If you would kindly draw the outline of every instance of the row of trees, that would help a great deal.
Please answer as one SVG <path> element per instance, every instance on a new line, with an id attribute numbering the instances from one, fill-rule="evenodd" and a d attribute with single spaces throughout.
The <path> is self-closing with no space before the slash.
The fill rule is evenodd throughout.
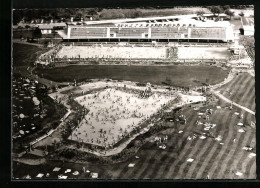
<path id="1" fill-rule="evenodd" d="M 97 13 L 103 10 L 100 8 L 77 8 L 79 9 L 73 8 L 67 8 L 65 9 L 61 8 L 57 8 L 55 9 L 21 9 L 13 10 L 13 23 L 16 24 L 20 22 L 23 18 L 26 21 L 30 21 L 34 19 L 41 19 L 50 20 L 52 19 L 59 20 L 63 18 L 65 19 L 69 19 L 71 16 L 80 18 L 86 16 L 86 15 L 90 15 L 94 16 L 99 14 Z"/>
<path id="2" fill-rule="evenodd" d="M 19 23 L 22 19 L 27 22 L 32 20 L 35 19 L 43 19 L 48 21 L 52 19 L 58 20 L 71 18 L 72 16 L 77 19 L 84 18 L 87 16 L 91 16 L 95 19 L 99 19 L 100 18 L 104 19 L 123 18 L 133 18 L 140 17 L 142 16 L 142 12 L 140 10 L 136 9 L 132 9 L 128 10 L 124 9 L 104 9 L 104 10 L 100 8 L 82 8 L 76 9 L 70 8 L 66 9 L 59 8 L 55 9 L 34 9 L 14 10 L 13 13 L 13 23 L 15 24 Z"/>
<path id="3" fill-rule="evenodd" d="M 234 12 L 230 10 L 231 6 L 227 5 L 224 6 L 212 6 L 208 7 L 211 12 L 215 15 L 220 15 L 218 14 L 224 13 L 228 15 L 229 17 L 230 15 L 230 20 L 233 15 L 234 17 Z M 196 14 L 200 16 L 201 16 L 206 13 L 203 11 L 197 11 Z M 244 13 L 242 12 L 238 15 L 243 16 L 244 16 Z M 235 8 L 237 7 L 233 7 L 231 8 Z"/>
<path id="4" fill-rule="evenodd" d="M 84 18 L 87 16 L 91 16 L 95 19 L 99 19 L 100 18 L 104 19 L 119 18 L 134 18 L 143 16 L 143 11 L 140 11 L 143 9 L 112 9 L 92 8 L 58 8 L 54 9 L 26 9 L 20 10 L 22 9 L 13 10 L 13 23 L 16 24 L 20 22 L 23 18 L 26 21 L 30 21 L 34 19 L 43 19 L 47 20 L 56 19 L 54 20 L 68 19 L 73 16 L 75 18 Z M 247 5 L 235 6 L 224 5 L 226 6 L 214 6 L 206 7 L 210 9 L 212 13 L 216 14 L 225 13 L 231 17 L 235 14 L 229 10 L 231 9 L 229 8 L 247 8 Z M 198 11 L 199 14 L 205 13 L 202 11 Z"/>
<path id="5" fill-rule="evenodd" d="M 230 9 L 230 6 L 228 5 L 224 5 L 226 6 L 212 6 L 210 9 L 210 10 L 213 14 L 217 14 L 219 15 L 220 13 L 224 13 L 228 15 L 229 17 L 230 15 L 230 20 L 233 15 L 234 17 L 234 11 L 233 13 Z"/>
<path id="6" fill-rule="evenodd" d="M 103 19 L 107 19 L 122 18 L 133 18 L 142 17 L 143 15 L 143 14 L 140 10 L 134 9 L 129 10 L 121 9 L 107 9 L 105 10 L 104 10 L 100 13 L 99 17 Z"/>

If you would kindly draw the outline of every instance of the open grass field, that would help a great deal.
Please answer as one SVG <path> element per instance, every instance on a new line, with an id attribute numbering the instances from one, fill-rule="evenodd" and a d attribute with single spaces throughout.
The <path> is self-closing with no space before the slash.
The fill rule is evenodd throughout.
<path id="1" fill-rule="evenodd" d="M 253 16 L 254 16 L 254 9 L 230 9 L 230 11 L 234 12 L 235 15 L 239 15 L 242 11 L 246 17 Z"/>
<path id="2" fill-rule="evenodd" d="M 242 17 L 242 21 L 243 25 L 255 26 L 254 25 L 254 18 L 252 17 Z"/>
<path id="3" fill-rule="evenodd" d="M 170 85 L 183 87 L 198 86 L 202 85 L 202 83 L 212 84 L 216 84 L 224 80 L 225 76 L 226 78 L 229 70 L 223 70 L 220 68 L 212 66 L 185 66 L 181 65 L 165 66 L 135 66 L 113 65 L 72 65 L 74 66 L 60 67 L 49 69 L 43 69 L 39 68 L 35 71 L 40 75 L 43 74 L 43 77 L 54 81 L 63 82 L 74 81 L 75 78 L 78 81 L 83 81 L 87 79 L 101 79 L 106 78 L 118 80 L 123 80 L 146 83 L 149 82 L 153 84 L 161 84 L 167 80 L 170 81 Z"/>
<path id="4" fill-rule="evenodd" d="M 225 85 L 220 88 L 219 89 L 221 94 L 225 96 L 227 98 L 245 107 L 251 109 L 249 110 L 255 111 L 255 78 L 250 75 L 251 74 L 245 73 L 239 73 L 241 74 L 237 75 L 236 76 L 232 81 Z"/>
<path id="5" fill-rule="evenodd" d="M 254 120 L 254 116 L 245 112 L 243 121 L 234 113 L 238 111 L 235 106 L 232 110 L 223 108 L 228 104 L 218 101 L 222 109 L 217 109 L 213 107 L 213 114 L 210 115 L 209 122 L 217 125 L 210 130 L 216 137 L 221 136 L 222 140 L 216 140 L 202 133 L 210 132 L 204 130 L 204 125 L 196 125 L 197 120 L 204 122 L 205 120 L 199 119 L 198 112 L 205 112 L 205 109 L 210 107 L 204 107 L 197 112 L 192 108 L 188 107 L 184 111 L 187 121 L 186 125 L 180 125 L 178 129 L 172 128 L 162 131 L 152 137 L 139 149 L 137 153 L 126 161 L 113 164 L 102 164 L 94 162 L 89 162 L 85 164 L 65 163 L 54 161 L 49 161 L 46 165 L 36 166 L 19 165 L 25 170 L 21 171 L 14 170 L 14 177 L 21 177 L 26 175 L 30 172 L 30 177 L 35 178 L 38 173 L 50 173 L 50 178 L 57 178 L 58 174 L 63 174 L 71 178 L 88 178 L 90 174 L 81 172 L 83 167 L 91 172 L 98 172 L 99 178 L 104 179 L 108 178 L 117 179 L 145 179 L 149 178 L 156 179 L 206 179 L 207 177 L 211 179 L 254 179 L 256 176 L 256 160 L 255 156 L 250 156 L 250 153 L 255 153 L 255 129 L 248 126 L 251 120 Z M 160 149 L 153 141 L 155 136 L 164 136 L 168 134 L 168 139 L 165 150 Z M 244 123 L 244 128 L 245 132 L 238 132 L 242 127 L 237 126 L 238 121 Z M 254 149 L 249 152 L 242 149 L 245 146 L 249 146 Z M 55 166 L 62 169 L 58 172 L 52 171 Z M 76 170 L 81 173 L 77 176 L 71 174 Z M 129 162 L 136 165 L 132 168 L 128 167 Z M 64 173 L 66 169 L 72 169 L 71 173 Z M 242 172 L 241 177 L 234 174 L 238 172 Z M 205 140 L 200 138 L 201 134 L 205 136 Z M 195 160 L 191 162 L 186 161 L 190 158 Z M 194 139 L 190 140 L 186 139 L 190 136 Z M 184 131 L 181 133 L 177 132 Z"/>
<path id="6" fill-rule="evenodd" d="M 242 24 L 240 18 L 236 19 L 232 18 L 234 19 L 230 20 L 230 22 L 233 26 L 234 24 L 233 30 L 236 31 L 237 31 L 242 28 Z"/>
<path id="7" fill-rule="evenodd" d="M 215 58 L 216 60 L 219 59 L 228 59 L 231 55 L 227 47 L 189 47 L 178 47 L 178 58 L 183 59 L 211 59 Z"/>
<path id="8" fill-rule="evenodd" d="M 26 68 L 32 64 L 36 59 L 37 55 L 37 52 L 40 51 L 40 48 L 36 46 L 30 45 L 21 44 L 17 43 L 13 43 L 13 51 L 12 56 L 13 54 L 13 65 L 16 67 L 22 66 L 26 66 Z"/>
<path id="9" fill-rule="evenodd" d="M 121 18 L 140 17 L 145 17 L 164 16 L 183 15 L 192 14 L 196 14 L 197 11 L 203 11 L 206 13 L 210 13 L 209 9 L 200 7 L 177 7 L 173 8 L 169 8 L 157 9 L 153 8 L 141 9 L 104 9 L 100 12 L 100 19 L 112 19 Z M 130 12 L 134 12 L 139 14 L 136 15 Z"/>
<path id="10" fill-rule="evenodd" d="M 58 121 L 63 115 L 66 112 L 64 106 L 55 104 L 49 97 L 44 96 L 44 92 L 39 92 L 38 88 L 40 85 L 37 86 L 27 82 L 25 78 L 19 77 L 22 76 L 28 77 L 29 72 L 27 69 L 35 60 L 38 54 L 42 49 L 36 46 L 30 45 L 13 43 L 13 73 L 14 73 L 12 85 L 13 93 L 12 92 L 13 114 L 13 136 L 20 130 L 24 131 L 25 135 L 18 135 L 22 136 L 13 146 L 13 152 L 23 144 L 33 139 L 37 136 L 45 134 L 46 130 L 52 128 L 52 125 Z M 32 99 L 34 97 L 38 97 L 42 102 L 43 107 L 45 111 L 45 116 L 40 119 L 40 110 L 33 104 Z M 26 118 L 22 119 L 22 120 L 17 117 L 21 114 L 24 114 Z"/>

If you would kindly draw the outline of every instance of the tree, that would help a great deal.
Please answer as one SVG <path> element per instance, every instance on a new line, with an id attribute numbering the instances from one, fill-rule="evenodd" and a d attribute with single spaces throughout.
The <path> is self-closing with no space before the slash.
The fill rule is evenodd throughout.
<path id="1" fill-rule="evenodd" d="M 142 16 L 142 12 L 138 10 L 135 10 L 133 14 L 134 19 L 135 18 L 140 17 Z"/>
<path id="2" fill-rule="evenodd" d="M 105 11 L 107 12 L 102 12 L 100 15 L 101 18 L 112 18 L 112 16 L 111 12 Z"/>
<path id="3" fill-rule="evenodd" d="M 58 13 L 56 9 L 51 9 L 49 13 L 49 14 L 52 18 L 57 19 L 59 18 Z"/>
<path id="4" fill-rule="evenodd" d="M 196 14 L 197 16 L 201 16 L 206 13 L 202 10 L 199 11 L 197 11 Z"/>
<path id="5" fill-rule="evenodd" d="M 228 5 L 226 5 L 224 6 L 223 7 L 224 10 L 229 10 L 230 8 L 230 6 Z"/>
<path id="6" fill-rule="evenodd" d="M 96 9 L 94 8 L 92 8 L 87 11 L 88 14 L 94 16 L 92 15 L 97 15 L 98 14 Z"/>
<path id="7" fill-rule="evenodd" d="M 240 15 L 238 16 L 244 17 L 244 13 L 242 12 L 238 14 Z"/>
<path id="8" fill-rule="evenodd" d="M 223 12 L 223 9 L 219 6 L 215 6 L 211 7 L 210 11 L 215 15 L 215 14 L 219 14 L 218 15 Z"/>
<path id="9" fill-rule="evenodd" d="M 13 10 L 13 24 L 16 25 L 17 24 L 22 20 L 23 16 L 23 11 L 21 10 Z"/>
<path id="10" fill-rule="evenodd" d="M 24 11 L 24 20 L 27 21 L 31 21 L 33 18 L 33 14 L 32 10 L 28 9 L 27 9 L 25 10 Z"/>
<path id="11" fill-rule="evenodd" d="M 39 18 L 44 17 L 49 15 L 49 13 L 48 9 L 40 9 L 38 10 Z"/>
<path id="12" fill-rule="evenodd" d="M 68 19 L 72 16 L 71 15 L 69 12 L 65 12 L 60 15 L 60 16 L 66 19 Z"/>
<path id="13" fill-rule="evenodd" d="M 33 32 L 33 38 L 41 38 L 42 34 L 40 29 L 39 29 L 37 26 Z"/>
<path id="14" fill-rule="evenodd" d="M 230 19 L 231 21 L 231 17 L 234 16 L 234 12 L 230 11 L 230 9 L 228 9 L 225 11 L 225 15 L 226 13 L 229 17 L 230 15 Z"/>
<path id="15" fill-rule="evenodd" d="M 103 9 L 104 8 L 97 8 L 97 12 L 101 12 Z"/>

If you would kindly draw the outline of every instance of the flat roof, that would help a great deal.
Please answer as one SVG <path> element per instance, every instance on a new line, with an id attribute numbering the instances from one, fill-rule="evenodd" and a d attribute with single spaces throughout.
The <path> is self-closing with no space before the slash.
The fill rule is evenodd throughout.
<path id="1" fill-rule="evenodd" d="M 36 25 L 40 28 L 38 29 L 53 29 L 53 27 L 62 27 L 60 26 L 66 27 L 66 23 L 50 23 L 48 24 L 38 24 Z"/>

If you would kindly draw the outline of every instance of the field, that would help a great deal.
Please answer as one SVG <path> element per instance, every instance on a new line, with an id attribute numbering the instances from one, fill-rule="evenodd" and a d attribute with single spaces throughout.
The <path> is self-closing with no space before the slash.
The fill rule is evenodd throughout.
<path id="1" fill-rule="evenodd" d="M 22 29 L 24 30 L 17 30 L 19 29 L 13 31 L 13 38 L 16 39 L 20 39 L 22 36 L 25 40 L 27 37 L 32 38 L 33 36 L 33 30 L 28 30 Z"/>
<path id="2" fill-rule="evenodd" d="M 167 47 L 98 47 L 90 46 L 92 47 L 84 46 L 65 46 L 58 52 L 57 57 L 60 58 L 66 57 L 69 58 L 107 58 L 140 59 L 164 59 L 168 58 L 167 55 Z M 213 59 L 213 57 L 216 59 L 226 59 L 230 57 L 230 52 L 229 54 L 228 48 L 224 47 L 184 47 L 178 47 L 178 59 Z"/>
<path id="3" fill-rule="evenodd" d="M 37 52 L 40 51 L 40 48 L 36 46 L 31 45 L 27 45 L 23 44 L 13 43 L 13 64 L 15 67 L 26 66 L 26 69 L 29 65 L 30 67 L 34 61 L 35 61 L 37 56 Z"/>
<path id="4" fill-rule="evenodd" d="M 210 117 L 209 122 L 216 124 L 216 127 L 205 132 L 204 125 L 196 125 L 197 120 L 203 122 L 206 120 L 199 119 L 198 112 L 204 112 L 207 107 L 203 108 L 198 111 L 188 107 L 183 110 L 187 120 L 187 124 L 179 126 L 178 130 L 172 128 L 159 132 L 148 139 L 146 143 L 139 149 L 137 153 L 126 161 L 113 164 L 104 164 L 96 162 L 90 162 L 86 164 L 66 163 L 50 161 L 46 165 L 42 165 L 37 168 L 25 165 L 19 166 L 26 170 L 22 171 L 13 170 L 15 177 L 20 177 L 25 176 L 30 172 L 30 177 L 35 178 L 38 173 L 50 173 L 50 178 L 57 178 L 58 174 L 63 174 L 71 178 L 89 178 L 89 173 L 83 173 L 82 170 L 83 167 L 91 172 L 98 172 L 99 178 L 104 179 L 108 178 L 117 179 L 142 179 L 146 178 L 161 179 L 204 179 L 208 178 L 213 179 L 254 179 L 256 170 L 256 161 L 255 156 L 250 156 L 251 152 L 255 152 L 255 130 L 248 125 L 252 119 L 254 122 L 254 116 L 245 112 L 243 120 L 239 119 L 234 113 L 239 110 L 234 107 L 233 110 L 225 109 L 226 103 L 218 102 L 222 109 L 217 109 L 213 106 L 213 113 Z M 154 140 L 155 136 L 162 137 L 168 135 L 168 139 L 165 150 L 159 149 Z M 245 125 L 243 133 L 237 131 L 242 128 L 236 125 L 237 123 L 242 121 Z M 216 137 L 220 135 L 222 139 L 217 140 L 207 135 L 211 131 Z M 250 152 L 242 149 L 245 146 L 249 146 L 254 149 Z M 51 172 L 55 166 L 62 169 L 58 172 Z M 133 163 L 136 165 L 132 168 L 128 167 L 129 163 Z M 64 174 L 66 169 L 71 169 L 72 172 Z M 80 174 L 76 176 L 72 174 L 76 170 Z M 238 172 L 242 172 L 242 177 L 234 174 Z M 190 158 L 195 160 L 191 162 L 186 161 Z M 200 139 L 203 134 L 206 139 Z M 192 138 L 188 141 L 189 136 Z"/>
<path id="5" fill-rule="evenodd" d="M 178 58 L 183 59 L 213 59 L 213 58 L 217 60 L 218 59 L 227 59 L 229 58 L 231 54 L 230 53 L 226 47 L 206 47 L 208 48 L 202 47 L 178 47 Z"/>
<path id="6" fill-rule="evenodd" d="M 242 28 L 242 24 L 240 18 L 236 19 L 232 18 L 234 19 L 230 20 L 230 23 L 234 25 L 233 30 L 236 31 L 240 31 L 238 30 Z"/>
<path id="7" fill-rule="evenodd" d="M 227 98 L 243 106 L 248 108 L 253 111 L 255 111 L 255 82 L 254 77 L 247 73 L 239 73 L 241 74 L 237 75 L 236 76 L 232 81 L 225 85 L 220 88 L 219 89 L 221 94 L 222 94 Z"/>
<path id="8" fill-rule="evenodd" d="M 248 55 L 254 63 L 255 59 L 255 41 L 254 36 L 243 36 L 245 37 L 240 37 L 240 42 L 239 40 L 240 44 L 242 44 L 244 46 Z"/>
<path id="9" fill-rule="evenodd" d="M 175 124 L 162 118 L 162 124 L 171 124 L 168 128 L 149 135 L 140 140 L 135 140 L 126 147 L 130 148 L 137 143 L 141 147 L 136 151 L 121 161 L 107 162 L 105 157 L 101 159 L 93 158 L 82 165 L 78 154 L 70 162 L 57 158 L 56 151 L 65 146 L 66 142 L 55 151 L 54 146 L 50 146 L 55 152 L 45 158 L 46 163 L 41 165 L 29 165 L 13 162 L 13 177 L 23 178 L 28 174 L 34 179 L 40 173 L 44 174 L 43 178 L 56 178 L 62 174 L 71 179 L 76 178 L 83 179 L 90 178 L 89 172 L 82 172 L 83 167 L 87 170 L 98 173 L 100 179 L 223 179 L 256 179 L 256 129 L 250 124 L 255 121 L 255 116 L 235 106 L 231 109 L 227 108 L 231 106 L 220 99 L 217 104 L 203 105 L 197 109 L 192 105 L 184 105 L 182 112 L 186 119 L 186 124 Z M 74 93 L 70 90 L 65 94 L 72 94 L 78 96 L 74 99 L 81 105 L 90 110 L 78 128 L 73 131 L 71 139 L 81 142 L 90 143 L 101 146 L 105 144 L 104 138 L 108 139 L 106 144 L 113 144 L 120 139 L 122 131 L 127 134 L 142 121 L 142 117 L 148 117 L 157 112 L 163 104 L 173 99 L 164 95 L 154 94 L 146 99 L 139 99 L 136 94 L 109 88 L 89 94 L 84 95 L 85 86 L 77 86 Z M 50 69 L 36 68 L 37 74 L 51 80 L 61 82 L 85 81 L 89 79 L 102 79 L 125 80 L 143 83 L 161 84 L 166 82 L 170 85 L 182 87 L 200 86 L 206 84 L 217 84 L 225 79 L 229 71 L 213 66 L 200 65 L 147 66 L 97 65 L 75 65 Z M 254 78 L 247 73 L 240 73 L 230 82 L 219 89 L 220 93 L 229 99 L 252 110 L 255 110 L 255 100 Z M 15 66 L 26 68 L 32 63 L 38 49 L 34 46 L 15 46 L 14 60 Z M 193 52 L 192 57 L 199 54 L 194 50 L 188 51 L 182 50 L 181 54 L 187 57 Z M 212 109 L 212 114 L 209 114 L 209 120 L 205 119 L 206 109 Z M 210 51 L 215 59 L 218 54 L 223 55 L 222 52 Z M 54 167 L 61 167 L 60 172 L 53 172 Z M 56 115 L 57 108 L 48 112 Z M 251 147 L 252 151 L 246 151 L 244 147 Z M 156 142 L 159 137 L 163 139 L 162 143 Z M 17 93 L 20 101 L 24 95 Z M 31 130 L 33 125 L 29 125 L 27 130 Z M 18 126 L 17 133 L 23 127 Z M 22 113 L 20 108 L 16 114 Z M 130 162 L 135 166 L 129 167 Z M 48 108 L 55 108 L 54 104 Z M 76 170 L 79 174 L 73 175 Z M 238 115 L 243 114 L 243 119 Z M 65 171 L 71 168 L 71 172 Z M 32 108 L 33 104 L 27 105 Z M 48 117 L 53 118 L 50 113 Z M 22 102 L 16 105 L 21 106 Z M 30 122 L 25 122 L 28 126 Z M 123 151 L 121 155 L 126 155 Z M 76 150 L 77 154 L 81 152 Z"/>
<path id="10" fill-rule="evenodd" d="M 96 47 L 90 46 L 92 47 L 82 46 L 65 46 L 58 52 L 57 57 L 61 58 L 65 56 L 68 58 L 79 58 L 77 57 L 84 58 L 128 58 L 149 59 L 165 59 L 166 57 L 166 48 L 164 47 L 133 47 L 135 48 L 129 47 Z"/>
<path id="11" fill-rule="evenodd" d="M 230 11 L 234 12 L 235 15 L 239 15 L 242 11 L 246 17 L 252 16 L 253 15 L 254 17 L 254 10 L 252 9 L 230 9 Z"/>
<path id="12" fill-rule="evenodd" d="M 242 21 L 243 25 L 254 26 L 254 18 L 252 17 L 242 17 Z"/>
<path id="13" fill-rule="evenodd" d="M 153 8 L 139 9 L 103 9 L 100 13 L 99 11 L 100 16 L 98 17 L 102 20 L 103 19 L 108 19 L 127 18 L 148 17 L 161 16 L 183 15 L 192 14 L 196 14 L 197 11 L 203 11 L 206 13 L 210 13 L 210 11 L 206 8 L 199 7 L 179 8 L 175 7 L 177 8 L 169 8 L 157 9 Z"/>
<path id="14" fill-rule="evenodd" d="M 65 112 L 65 108 L 61 105 L 55 104 L 50 98 L 45 95 L 47 93 L 45 89 L 40 89 L 42 85 L 34 82 L 34 79 L 27 79 L 30 72 L 26 69 L 36 60 L 37 53 L 42 50 L 36 46 L 13 43 L 13 60 L 12 95 L 12 115 L 13 121 L 12 136 L 17 137 L 14 141 L 13 152 L 18 152 L 16 151 L 23 149 L 20 147 L 24 144 L 27 144 L 37 136 L 45 134 L 47 130 L 51 129 L 53 125 L 57 126 L 57 123 L 62 116 Z M 41 105 L 35 105 L 32 98 L 37 98 L 41 101 Z M 19 118 L 20 114 L 24 114 L 24 118 Z"/>
<path id="15" fill-rule="evenodd" d="M 13 43 L 12 55 L 13 61 L 12 60 L 13 69 L 13 73 L 16 74 L 18 73 L 19 74 L 23 76 L 28 77 L 30 76 L 30 72 L 28 68 L 33 66 L 33 65 L 39 54 L 44 52 L 44 49 L 34 45 L 30 45 L 17 43 Z"/>
<path id="16" fill-rule="evenodd" d="M 106 78 L 118 80 L 125 80 L 137 82 L 145 83 L 149 82 L 153 84 L 161 84 L 167 80 L 168 80 L 170 85 L 183 87 L 198 86 L 202 85 L 202 83 L 213 84 L 219 83 L 224 80 L 228 73 L 228 70 L 223 70 L 220 68 L 212 66 L 185 66 L 181 65 L 165 66 L 134 66 L 112 65 L 89 65 L 72 65 L 74 66 L 60 67 L 49 69 L 44 69 L 38 68 L 36 73 L 40 75 L 43 74 L 43 77 L 54 81 L 63 82 L 74 81 L 75 78 L 78 81 L 83 81 L 87 79 L 101 79 Z"/>

